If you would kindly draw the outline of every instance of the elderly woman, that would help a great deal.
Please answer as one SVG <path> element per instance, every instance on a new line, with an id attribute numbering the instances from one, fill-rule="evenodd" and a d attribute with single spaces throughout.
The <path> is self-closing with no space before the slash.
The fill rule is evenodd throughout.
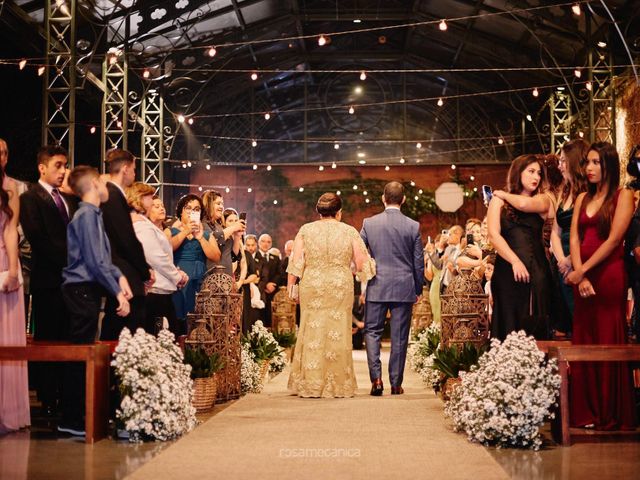
<path id="1" fill-rule="evenodd" d="M 212 235 L 215 239 L 221 252 L 221 257 L 219 261 L 214 261 L 215 265 L 225 267 L 223 272 L 233 276 L 232 263 L 240 259 L 240 252 L 242 248 L 242 235 L 245 230 L 245 226 L 243 222 L 237 222 L 232 225 L 227 225 L 224 213 L 224 201 L 222 196 L 219 192 L 212 190 L 208 190 L 203 193 L 202 201 L 207 220 L 207 225 L 211 230 Z"/>
<path id="2" fill-rule="evenodd" d="M 163 318 L 167 319 L 169 329 L 176 334 L 180 332 L 172 297 L 173 293 L 186 284 L 189 277 L 182 271 L 176 268 L 173 261 L 173 250 L 168 240 L 161 229 L 162 222 L 167 215 L 161 200 L 155 196 L 155 189 L 147 184 L 137 182 L 127 189 L 127 198 L 129 205 L 132 209 L 131 215 L 135 233 L 143 248 L 146 261 L 155 273 L 155 284 L 148 290 L 146 298 L 146 316 L 144 328 L 148 333 L 156 333 L 157 328 L 163 326 Z"/>
<path id="3" fill-rule="evenodd" d="M 200 290 L 206 270 L 206 259 L 219 263 L 221 256 L 221 251 L 215 239 L 209 232 L 205 232 L 202 221 L 204 214 L 204 209 L 202 201 L 197 195 L 188 194 L 179 199 L 176 209 L 176 215 L 179 220 L 172 228 L 166 230 L 165 234 L 170 234 L 170 242 L 174 251 L 174 260 L 177 266 L 185 272 L 189 277 L 187 284 L 179 291 L 173 294 L 173 298 L 177 316 L 182 322 L 183 328 L 187 314 L 194 311 L 196 293 Z"/>

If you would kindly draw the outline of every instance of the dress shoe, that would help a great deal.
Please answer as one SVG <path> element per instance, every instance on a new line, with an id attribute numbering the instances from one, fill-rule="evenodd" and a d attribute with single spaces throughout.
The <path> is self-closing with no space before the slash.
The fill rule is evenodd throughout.
<path id="1" fill-rule="evenodd" d="M 381 379 L 377 379 L 372 382 L 372 386 L 371 390 L 370 395 L 375 396 L 381 396 L 383 393 L 383 383 Z"/>
<path id="2" fill-rule="evenodd" d="M 394 395 L 399 395 L 404 393 L 404 391 L 402 387 L 401 386 L 397 386 L 397 387 L 392 386 L 391 389 L 391 394 Z"/>

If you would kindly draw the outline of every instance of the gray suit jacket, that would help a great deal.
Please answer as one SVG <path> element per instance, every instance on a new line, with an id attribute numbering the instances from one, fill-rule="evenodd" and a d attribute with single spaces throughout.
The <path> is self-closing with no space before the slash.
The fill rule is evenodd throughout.
<path id="1" fill-rule="evenodd" d="M 361 236 L 376 262 L 376 276 L 367 284 L 366 300 L 376 302 L 415 302 L 416 296 L 422 294 L 424 278 L 424 259 L 423 248 L 419 230 L 419 223 L 407 217 L 398 210 L 391 208 L 379 214 L 364 220 Z"/>

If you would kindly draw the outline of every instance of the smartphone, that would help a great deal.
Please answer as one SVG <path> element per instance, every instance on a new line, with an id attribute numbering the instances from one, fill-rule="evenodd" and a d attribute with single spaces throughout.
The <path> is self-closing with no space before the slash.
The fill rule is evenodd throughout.
<path id="1" fill-rule="evenodd" d="M 473 234 L 466 234 L 466 237 L 467 245 L 471 245 L 474 244 L 474 239 Z"/>
<path id="2" fill-rule="evenodd" d="M 247 214 L 247 212 L 240 212 L 239 215 L 239 220 L 242 221 L 246 222 Z"/>
<path id="3" fill-rule="evenodd" d="M 448 236 L 448 231 L 447 229 L 444 229 L 441 231 L 441 235 L 446 236 Z"/>
<path id="4" fill-rule="evenodd" d="M 483 201 L 486 207 L 487 206 L 488 206 L 491 200 L 492 196 L 493 195 L 491 186 L 487 185 L 482 185 L 482 189 Z"/>
<path id="5" fill-rule="evenodd" d="M 193 211 L 189 212 L 189 217 L 190 221 L 195 222 L 200 222 L 201 218 L 200 217 L 201 215 L 199 211 Z"/>

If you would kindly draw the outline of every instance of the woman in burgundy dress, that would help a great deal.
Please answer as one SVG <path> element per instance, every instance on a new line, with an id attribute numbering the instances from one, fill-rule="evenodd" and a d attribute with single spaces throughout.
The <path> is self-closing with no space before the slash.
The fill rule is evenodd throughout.
<path id="1" fill-rule="evenodd" d="M 633 192 L 627 189 L 619 189 L 620 176 L 619 157 L 614 147 L 610 143 L 598 142 L 591 146 L 587 155 L 585 170 L 588 182 L 588 190 L 577 197 L 571 226 L 570 243 L 571 257 L 574 271 L 567 276 L 567 281 L 575 286 L 574 299 L 573 344 L 626 344 L 625 329 L 625 316 L 627 285 L 623 257 L 623 239 L 633 213 Z M 571 403 L 571 425 L 578 427 L 592 427 L 600 430 L 631 429 L 635 428 L 635 419 L 632 377 L 628 364 L 621 362 L 576 362 L 571 365 L 570 399 Z"/>

